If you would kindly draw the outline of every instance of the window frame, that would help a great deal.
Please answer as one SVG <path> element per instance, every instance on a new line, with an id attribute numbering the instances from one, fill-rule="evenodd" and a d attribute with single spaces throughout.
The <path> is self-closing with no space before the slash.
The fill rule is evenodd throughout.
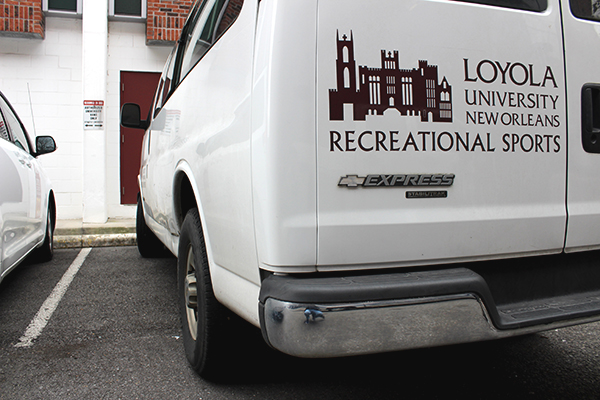
<path id="1" fill-rule="evenodd" d="M 157 86 L 152 105 L 151 118 L 154 119 L 158 114 L 168 100 L 174 89 L 173 79 L 175 66 L 175 61 L 177 53 L 177 49 L 175 47 L 169 55 Z"/>
<path id="2" fill-rule="evenodd" d="M 183 76 L 182 70 L 184 58 L 189 46 L 190 35 L 194 32 L 198 19 L 202 15 L 205 5 L 211 0 L 198 0 L 190 13 L 182 31 L 181 36 L 178 42 L 178 47 L 177 56 L 175 62 L 175 72 L 173 75 L 173 86 L 171 92 L 176 89 L 179 85 L 220 39 L 235 23 L 242 12 L 244 7 L 244 0 L 242 0 L 240 11 L 226 28 L 217 37 L 216 33 L 219 29 L 220 23 L 224 15 L 227 8 L 232 0 L 225 0 L 211 34 L 212 41 L 200 58 L 193 63 Z M 214 5 L 220 0 L 215 0 Z M 207 16 L 205 23 L 209 20 Z"/>
<path id="3" fill-rule="evenodd" d="M 146 22 L 147 12 L 147 0 L 140 0 L 141 4 L 141 15 L 138 16 L 134 15 L 115 14 L 116 5 L 115 4 L 116 0 L 109 0 L 109 8 L 108 15 L 111 20 L 120 21 L 145 22 Z"/>
<path id="4" fill-rule="evenodd" d="M 42 11 L 48 15 L 55 16 L 72 17 L 76 17 L 80 18 L 82 15 L 83 6 L 82 4 L 83 0 L 76 0 L 76 10 L 74 11 L 51 9 L 49 7 L 49 0 L 42 0 Z"/>
<path id="5" fill-rule="evenodd" d="M 202 39 L 200 39 L 203 33 L 210 16 L 219 0 L 202 0 L 189 27 L 186 31 L 185 40 L 181 42 L 181 49 L 178 57 L 180 61 L 177 66 L 179 71 L 180 82 L 182 81 L 210 49 L 215 42 L 207 42 Z M 201 40 L 208 45 L 202 55 L 195 61 L 184 64 L 191 51 L 193 53 L 197 43 L 192 43 L 193 38 L 197 42 Z M 205 6 L 211 2 L 209 11 Z M 181 71 L 183 67 L 187 68 L 185 72 Z M 199 20 L 202 21 L 202 26 L 199 25 Z M 198 34 L 197 38 L 192 37 L 197 33 Z M 225 4 L 228 4 L 228 0 L 225 0 Z"/>
<path id="6" fill-rule="evenodd" d="M 599 9 L 597 10 L 598 14 L 596 17 L 593 13 L 593 7 L 592 10 L 592 14 L 588 15 L 580 14 L 579 11 L 579 7 L 573 7 L 573 4 L 578 0 L 569 0 L 569 8 L 571 13 L 575 18 L 587 21 L 593 22 L 600 23 L 600 4 L 600 0 L 595 0 L 599 8 Z M 590 6 L 592 6 L 592 0 L 588 0 L 586 1 L 590 1 Z"/>
<path id="7" fill-rule="evenodd" d="M 12 137 L 10 132 L 10 128 L 4 117 L 4 115 L 1 108 L 0 109 L 0 139 L 2 139 L 12 143 Z"/>
<path id="8" fill-rule="evenodd" d="M 540 13 L 544 13 L 548 8 L 548 0 L 527 0 L 530 3 L 537 3 L 541 6 L 537 7 L 528 7 L 524 5 L 526 0 L 522 0 L 521 0 L 523 5 L 518 7 L 509 3 L 516 0 L 450 0 L 457 2 L 495 7 L 512 10 L 526 11 L 531 12 Z"/>
<path id="9" fill-rule="evenodd" d="M 2 93 L 0 93 L 0 112 L 6 127 L 9 138 L 8 140 L 15 145 L 15 146 L 33 156 L 34 155 L 32 143 L 28 133 L 22 122 L 10 103 Z M 25 141 L 23 145 L 19 146 L 17 142 L 21 143 L 20 139 Z M 15 133 L 15 129 L 19 129 L 22 135 Z M 16 128 L 14 123 L 16 123 Z"/>

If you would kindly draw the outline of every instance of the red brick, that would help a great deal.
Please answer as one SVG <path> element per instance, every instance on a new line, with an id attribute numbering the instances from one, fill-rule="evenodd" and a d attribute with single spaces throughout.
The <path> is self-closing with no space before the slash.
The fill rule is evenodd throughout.
<path id="1" fill-rule="evenodd" d="M 28 37 L 44 38 L 45 32 L 44 26 L 45 26 L 42 10 L 42 0 L 3 0 L 4 5 L 0 7 L 0 17 L 4 17 L 0 22 L 0 34 L 7 34 Z"/>
<path id="2" fill-rule="evenodd" d="M 147 43 L 155 44 L 172 42 L 176 41 L 179 37 L 181 29 L 193 2 L 188 0 L 147 0 Z"/>

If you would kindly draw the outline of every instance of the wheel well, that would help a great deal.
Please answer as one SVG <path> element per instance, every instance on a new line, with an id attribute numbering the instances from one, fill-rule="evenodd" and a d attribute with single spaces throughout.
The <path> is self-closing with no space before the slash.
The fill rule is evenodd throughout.
<path id="1" fill-rule="evenodd" d="M 174 190 L 174 199 L 175 203 L 174 205 L 178 227 L 180 230 L 184 219 L 188 211 L 193 208 L 197 208 L 196 198 L 191 184 L 186 174 L 184 173 L 180 173 L 177 178 Z"/>

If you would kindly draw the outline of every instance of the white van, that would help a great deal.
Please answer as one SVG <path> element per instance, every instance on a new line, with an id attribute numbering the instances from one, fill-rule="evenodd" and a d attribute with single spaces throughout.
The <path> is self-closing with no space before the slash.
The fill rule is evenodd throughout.
<path id="1" fill-rule="evenodd" d="M 141 120 L 136 105 L 124 105 L 121 122 L 126 126 L 146 129 L 139 182 L 138 245 L 143 256 L 157 255 L 164 244 L 179 260 L 179 287 L 185 347 L 190 364 L 203 376 L 214 376 L 222 368 L 227 309 L 260 328 L 266 341 L 275 349 L 300 357 L 331 357 L 391 351 L 505 337 L 600 320 L 600 46 L 600 0 L 376 0 L 204 0 L 196 3 L 164 70 L 148 120 Z"/>

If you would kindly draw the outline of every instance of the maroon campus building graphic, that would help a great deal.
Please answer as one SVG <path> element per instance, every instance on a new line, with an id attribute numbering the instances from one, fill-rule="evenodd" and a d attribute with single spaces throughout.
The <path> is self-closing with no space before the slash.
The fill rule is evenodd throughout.
<path id="1" fill-rule="evenodd" d="M 397 49 L 392 53 L 381 49 L 381 68 L 373 68 L 365 66 L 359 66 L 357 71 L 354 55 L 353 33 L 349 38 L 344 34 L 340 40 L 338 31 L 337 36 L 337 58 L 336 63 L 337 89 L 330 89 L 329 95 L 330 113 L 330 120 L 344 120 L 344 104 L 353 104 L 353 120 L 366 120 L 366 115 L 382 115 L 387 109 L 394 108 L 402 115 L 420 116 L 423 122 L 430 121 L 430 116 L 433 122 L 452 122 L 452 103 L 451 88 L 445 77 L 438 84 L 438 69 L 436 65 L 428 65 L 428 61 L 420 60 L 418 68 L 410 69 L 399 69 L 399 55 Z"/>

